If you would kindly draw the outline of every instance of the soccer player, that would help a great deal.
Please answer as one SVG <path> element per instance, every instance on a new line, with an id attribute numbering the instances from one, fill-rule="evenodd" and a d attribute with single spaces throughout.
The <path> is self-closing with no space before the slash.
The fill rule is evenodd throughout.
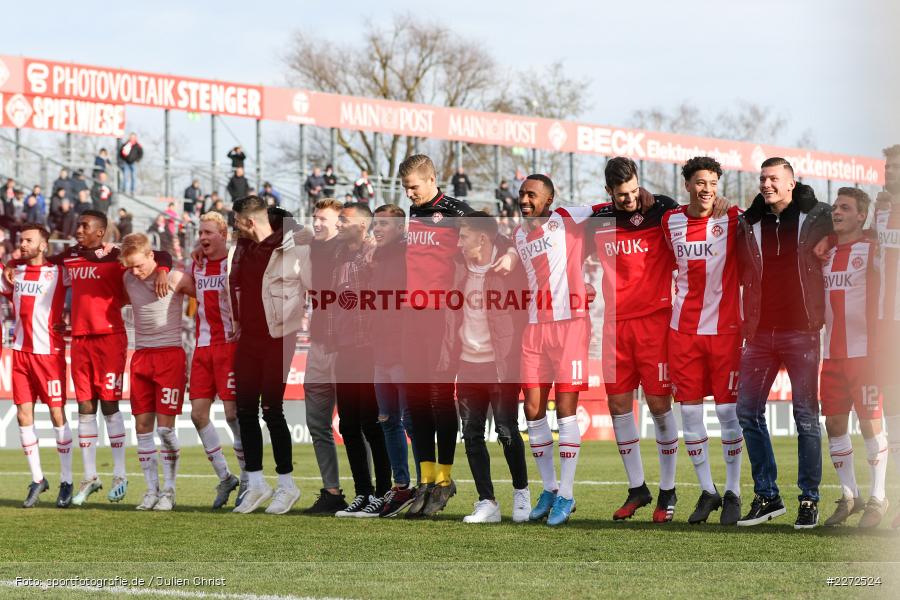
<path id="1" fill-rule="evenodd" d="M 454 220 L 473 212 L 467 203 L 445 195 L 437 188 L 435 167 L 430 158 L 424 155 L 412 155 L 404 160 L 399 167 L 399 177 L 411 203 L 406 255 L 407 287 L 408 296 L 428 295 L 422 310 L 410 309 L 404 319 L 404 365 L 406 369 L 407 399 L 413 427 L 412 440 L 419 463 L 421 478 L 415 497 L 406 514 L 409 519 L 434 515 L 445 508 L 448 501 L 456 492 L 456 485 L 451 476 L 458 432 L 458 419 L 454 396 L 454 380 L 449 373 L 441 373 L 436 370 L 444 333 L 445 316 L 429 293 L 450 291 L 453 281 L 453 258 L 457 251 L 458 234 Z"/>
<path id="2" fill-rule="evenodd" d="M 863 226 L 867 218 L 870 199 L 866 193 L 856 188 L 840 188 L 831 212 L 837 245 L 829 251 L 828 261 L 823 265 L 826 307 L 824 355 L 820 382 L 822 409 L 829 438 L 829 453 L 841 483 L 842 493 L 836 510 L 824 523 L 829 526 L 841 524 L 852 514 L 865 511 L 859 522 L 860 528 L 873 528 L 879 525 L 888 507 L 885 495 L 885 482 L 887 462 L 887 440 L 881 429 L 881 399 L 875 375 L 870 347 L 874 348 L 874 332 L 878 295 L 877 291 L 878 279 L 874 269 L 876 248 L 874 241 L 864 237 Z M 868 502 L 863 503 L 857 486 L 853 461 L 853 449 L 848 430 L 849 413 L 852 407 L 856 411 L 866 447 L 871 476 L 871 493 Z"/>
<path id="3" fill-rule="evenodd" d="M 62 316 L 65 294 L 61 267 L 48 263 L 45 259 L 49 237 L 47 230 L 41 224 L 27 223 L 21 227 L 19 249 L 24 263 L 15 267 L 14 283 L 11 287 L 4 277 L 2 281 L 2 293 L 11 297 L 16 316 L 13 340 L 13 394 L 22 446 L 28 460 L 32 478 L 23 507 L 30 508 L 38 502 L 39 495 L 50 487 L 42 471 L 37 437 L 34 426 L 34 405 L 39 400 L 48 405 L 60 462 L 60 483 L 56 507 L 67 508 L 72 501 L 72 434 L 63 409 L 66 397 L 66 375 L 65 342 L 60 331 L 64 325 Z"/>
<path id="4" fill-rule="evenodd" d="M 678 430 L 671 404 L 667 341 L 672 308 L 671 291 L 672 254 L 665 241 L 660 223 L 665 213 L 679 207 L 670 197 L 651 194 L 639 186 L 637 165 L 630 158 L 616 157 L 609 160 L 605 170 L 606 190 L 613 201 L 600 205 L 592 216 L 603 220 L 596 224 L 594 239 L 596 253 L 603 268 L 602 291 L 605 304 L 602 350 L 605 388 L 619 452 L 624 464 L 629 484 L 626 502 L 612 515 L 615 520 L 631 518 L 639 508 L 651 503 L 653 498 L 646 484 L 640 450 L 640 439 L 633 411 L 636 389 L 641 385 L 654 423 L 660 469 L 659 494 L 652 518 L 657 524 L 672 521 L 676 503 L 675 478 L 678 444 Z"/>
<path id="5" fill-rule="evenodd" d="M 737 261 L 736 236 L 740 209 L 731 206 L 721 218 L 712 215 L 722 168 L 712 157 L 694 157 L 681 168 L 691 203 L 663 215 L 662 227 L 666 241 L 673 251 L 677 267 L 674 301 L 668 339 L 668 358 L 673 394 L 680 407 L 686 448 L 701 487 L 701 494 L 687 522 L 694 524 L 705 522 L 712 511 L 722 508 L 720 522 L 724 525 L 735 525 L 741 516 L 740 487 L 741 459 L 743 436 L 736 414 L 737 386 L 741 345 L 739 304 L 740 285 Z M 721 497 L 711 476 L 703 397 L 713 395 L 721 432 L 721 445 L 726 468 L 725 495 Z"/>
<path id="6" fill-rule="evenodd" d="M 546 518 L 548 526 L 557 526 L 566 522 L 575 508 L 573 487 L 581 440 L 576 414 L 579 392 L 588 389 L 588 353 L 591 331 L 586 289 L 583 273 L 585 230 L 594 207 L 551 208 L 555 195 L 554 183 L 544 174 L 532 174 L 525 179 L 519 191 L 519 206 L 524 222 L 513 232 L 513 239 L 526 273 L 529 287 L 528 320 L 522 343 L 521 373 L 530 446 L 543 482 L 543 491 L 528 518 L 534 522 Z M 553 439 L 546 412 L 550 389 L 554 384 L 557 420 L 559 434 L 560 477 L 557 482 L 553 452 Z"/>
<path id="7" fill-rule="evenodd" d="M 190 373 L 191 417 L 214 471 L 219 479 L 212 508 L 217 509 L 226 504 L 231 493 L 241 482 L 245 489 L 247 480 L 235 403 L 234 358 L 237 337 L 236 324 L 232 314 L 228 285 L 227 223 L 222 215 L 216 212 L 207 212 L 200 217 L 198 237 L 203 258 L 201 262 L 193 262 L 191 273 L 183 276 L 188 294 L 197 298 L 196 329 L 196 348 L 193 354 Z M 210 419 L 211 404 L 217 396 L 223 403 L 226 421 L 233 434 L 233 449 L 241 470 L 240 480 L 229 470 L 215 426 Z"/>
<path id="8" fill-rule="evenodd" d="M 154 271 L 157 267 L 149 240 L 145 234 L 135 233 L 123 238 L 120 261 L 127 270 L 124 274 L 124 286 L 134 313 L 135 351 L 131 359 L 131 405 L 138 441 L 138 457 L 148 488 L 137 510 L 171 511 L 176 505 L 175 487 L 180 453 L 180 448 L 175 429 L 175 421 L 182 409 L 186 376 L 186 358 L 182 343 L 181 323 L 184 295 L 191 291 L 190 281 L 181 272 L 173 271 L 168 274 L 169 292 L 161 298 L 156 295 Z M 164 482 L 160 490 L 157 449 L 154 437 L 154 428 L 161 441 Z"/>
<path id="9" fill-rule="evenodd" d="M 47 258 L 49 263 L 63 266 L 64 283 L 71 286 L 71 369 L 79 412 L 79 439 L 85 475 L 72 501 L 72 505 L 81 506 L 89 496 L 102 488 L 96 469 L 96 450 L 98 434 L 96 415 L 99 407 L 103 413 L 113 457 L 113 484 L 108 496 L 109 501 L 116 502 L 123 500 L 128 484 L 125 465 L 125 425 L 117 404 L 122 397 L 122 381 L 126 362 L 127 338 L 121 311 L 125 296 L 123 278 L 124 267 L 119 263 L 119 249 L 107 249 L 102 243 L 108 222 L 105 213 L 87 209 L 79 217 L 75 235 L 77 244 L 64 252 Z M 158 265 L 155 275 L 156 295 L 166 295 L 167 273 L 171 266 L 171 256 L 164 252 L 154 252 L 155 261 Z M 12 280 L 12 266 L 17 264 L 14 260 L 4 272 L 8 282 Z"/>

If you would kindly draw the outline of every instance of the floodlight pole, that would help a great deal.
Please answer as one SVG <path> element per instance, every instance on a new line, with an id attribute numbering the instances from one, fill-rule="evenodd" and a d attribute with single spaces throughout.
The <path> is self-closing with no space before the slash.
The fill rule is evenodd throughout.
<path id="1" fill-rule="evenodd" d="M 15 154 L 14 177 L 17 182 L 21 179 L 21 129 L 16 127 L 15 132 Z"/>
<path id="2" fill-rule="evenodd" d="M 336 169 L 335 164 L 336 160 L 337 130 L 334 128 L 330 128 L 329 151 L 329 163 L 332 167 Z"/>
<path id="3" fill-rule="evenodd" d="M 303 203 L 305 199 L 304 188 L 306 177 L 306 133 L 304 124 L 298 124 L 298 162 L 299 184 L 299 204 L 298 208 L 306 217 L 311 218 L 312 214 L 305 214 L 306 209 L 312 210 Z"/>
<path id="4" fill-rule="evenodd" d="M 262 188 L 262 146 L 261 142 L 262 138 L 261 125 L 261 119 L 257 119 L 255 126 L 256 159 L 256 177 L 257 191 Z"/>
<path id="5" fill-rule="evenodd" d="M 211 186 L 210 193 L 217 190 L 218 153 L 217 146 L 217 115 L 211 113 L 210 118 L 211 148 L 211 175 L 210 182 Z"/>
<path id="6" fill-rule="evenodd" d="M 536 148 L 532 148 L 531 157 L 531 169 L 532 173 L 537 173 L 538 156 L 537 158 L 538 153 Z"/>
<path id="7" fill-rule="evenodd" d="M 171 195 L 170 168 L 171 164 L 170 147 L 170 110 L 165 108 L 164 113 L 164 194 L 168 199 Z"/>
<path id="8" fill-rule="evenodd" d="M 500 149 L 498 145 L 493 145 L 493 177 L 495 186 L 499 187 L 500 177 Z"/>
<path id="9" fill-rule="evenodd" d="M 379 205 L 379 201 L 382 197 L 381 187 L 380 166 L 380 149 L 381 137 L 380 133 L 376 132 L 373 135 L 373 158 L 372 173 L 370 174 L 374 180 L 375 196 L 373 200 L 373 207 Z"/>
<path id="10" fill-rule="evenodd" d="M 569 191 L 570 199 L 573 203 L 576 202 L 575 170 L 575 155 L 571 151 L 568 155 L 569 185 Z"/>

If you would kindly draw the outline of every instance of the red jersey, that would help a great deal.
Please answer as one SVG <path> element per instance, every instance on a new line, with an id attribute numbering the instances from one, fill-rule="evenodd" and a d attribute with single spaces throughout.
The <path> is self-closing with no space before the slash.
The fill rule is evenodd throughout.
<path id="1" fill-rule="evenodd" d="M 877 266 L 880 276 L 880 291 L 878 301 L 878 320 L 900 321 L 900 205 L 894 202 L 888 210 L 876 210 L 875 214 L 874 225 L 879 245 L 878 249 Z"/>
<path id="2" fill-rule="evenodd" d="M 235 324 L 232 316 L 227 286 L 228 268 L 227 257 L 217 260 L 204 260 L 203 264 L 193 263 L 192 274 L 195 286 L 197 303 L 196 324 L 196 347 L 224 344 L 234 340 Z"/>
<path id="3" fill-rule="evenodd" d="M 417 306 L 433 307 L 436 303 L 430 291 L 439 291 L 444 295 L 453 288 L 455 265 L 454 259 L 459 251 L 457 246 L 458 240 L 457 219 L 474 211 L 465 202 L 446 196 L 439 191 L 437 196 L 427 204 L 411 207 L 407 237 L 406 257 L 407 279 L 407 290 Z M 413 294 L 423 293 L 428 294 L 428 302 L 413 298 Z"/>
<path id="4" fill-rule="evenodd" d="M 61 333 L 56 331 L 54 327 L 64 322 L 62 317 L 65 299 L 65 288 L 63 282 L 62 268 L 57 265 L 46 263 L 39 266 L 21 264 L 15 267 L 14 283 L 12 287 L 2 277 L 2 290 L 5 295 L 11 296 L 16 316 L 12 349 L 26 353 L 46 355 L 63 353 L 65 349 L 65 342 Z"/>
<path id="5" fill-rule="evenodd" d="M 663 215 L 662 228 L 665 239 L 674 254 L 677 269 L 671 327 L 682 333 L 704 335 L 733 334 L 738 332 L 740 327 L 740 291 L 736 241 L 740 208 L 733 206 L 720 218 L 707 217 L 699 218 L 690 217 L 687 212 L 688 207 L 684 206 Z"/>
<path id="6" fill-rule="evenodd" d="M 823 266 L 826 306 L 826 324 L 824 350 L 824 359 L 840 359 L 867 357 L 875 314 L 875 303 L 877 280 L 874 274 L 875 243 L 867 238 L 854 242 L 838 245 L 830 250 L 827 262 Z"/>
<path id="7" fill-rule="evenodd" d="M 556 208 L 543 224 L 528 232 L 520 226 L 513 232 L 513 240 L 528 279 L 530 294 L 528 305 L 529 323 L 561 321 L 589 316 L 583 270 L 585 254 L 585 230 L 596 207 L 583 207 Z"/>
<path id="8" fill-rule="evenodd" d="M 663 215 L 668 211 L 680 207 L 675 201 L 665 196 L 655 196 L 656 203 L 646 213 L 618 211 L 613 203 L 600 204 L 593 214 L 595 226 L 594 239 L 595 251 L 603 268 L 602 293 L 605 304 L 605 319 L 610 320 L 622 320 L 646 316 L 657 311 L 671 308 L 672 271 L 675 267 L 672 252 L 666 243 L 660 226 Z M 642 189 L 642 194 L 649 193 Z"/>

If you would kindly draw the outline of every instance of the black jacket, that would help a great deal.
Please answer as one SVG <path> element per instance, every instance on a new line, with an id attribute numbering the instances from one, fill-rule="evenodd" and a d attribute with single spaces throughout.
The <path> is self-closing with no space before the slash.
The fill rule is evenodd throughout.
<path id="1" fill-rule="evenodd" d="M 74 237 L 75 230 L 77 225 L 77 215 L 71 207 L 68 211 L 64 212 L 62 210 L 58 210 L 50 214 L 50 219 L 51 233 L 57 233 L 66 238 Z"/>
<path id="2" fill-rule="evenodd" d="M 383 310 L 379 310 L 372 324 L 372 339 L 379 350 L 374 359 L 378 365 L 391 365 L 403 362 L 402 345 L 403 312 L 392 305 Z M 377 293 L 382 290 L 400 291 L 406 289 L 406 243 L 402 239 L 395 243 L 376 249 L 373 258 L 373 268 L 370 286 Z"/>
<path id="3" fill-rule="evenodd" d="M 250 193 L 250 187 L 246 177 L 235 175 L 231 177 L 227 186 L 227 190 L 233 201 L 248 196 Z"/>
<path id="4" fill-rule="evenodd" d="M 818 242 L 833 231 L 830 205 L 817 201 L 813 189 L 798 182 L 793 192 L 793 200 L 800 210 L 798 233 L 798 266 L 803 296 L 797 300 L 802 302 L 807 316 L 809 331 L 819 331 L 825 322 L 825 292 L 821 261 L 814 255 L 813 250 Z M 767 208 L 763 197 L 760 193 L 739 219 L 738 238 L 738 256 L 741 273 L 743 321 L 743 335 L 748 340 L 752 340 L 757 330 L 761 315 L 763 262 L 762 257 L 760 223 Z"/>
<path id="5" fill-rule="evenodd" d="M 243 167 L 246 157 L 245 153 L 241 152 L 236 152 L 232 149 L 233 150 L 229 151 L 227 157 L 231 160 L 232 168 Z"/>

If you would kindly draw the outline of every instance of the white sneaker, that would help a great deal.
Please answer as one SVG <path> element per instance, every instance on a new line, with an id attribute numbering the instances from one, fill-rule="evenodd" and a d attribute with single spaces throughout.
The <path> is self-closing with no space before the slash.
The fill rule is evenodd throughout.
<path id="1" fill-rule="evenodd" d="M 232 512 L 245 514 L 253 512 L 272 497 L 273 491 L 271 487 L 266 484 L 259 487 L 249 487 L 240 504 Z"/>
<path id="2" fill-rule="evenodd" d="M 283 514 L 288 512 L 298 500 L 301 494 L 299 489 L 295 487 L 289 488 L 278 486 L 274 492 L 272 501 L 265 511 L 267 514 Z"/>
<path id="3" fill-rule="evenodd" d="M 172 488 L 166 488 L 160 493 L 158 502 L 156 504 L 153 508 L 154 511 L 171 511 L 175 506 L 175 490 Z"/>
<path id="4" fill-rule="evenodd" d="M 493 500 L 482 500 L 474 503 L 474 510 L 472 514 L 464 517 L 463 520 L 466 523 L 499 523 L 501 520 L 500 508 L 497 502 Z"/>
<path id="5" fill-rule="evenodd" d="M 515 489 L 513 495 L 512 521 L 517 523 L 528 522 L 531 510 L 531 500 L 530 491 L 527 487 L 523 489 Z"/>
<path id="6" fill-rule="evenodd" d="M 158 494 L 156 490 L 148 490 L 145 494 L 141 503 L 136 506 L 136 510 L 146 511 L 151 510 L 157 505 L 159 498 Z"/>

